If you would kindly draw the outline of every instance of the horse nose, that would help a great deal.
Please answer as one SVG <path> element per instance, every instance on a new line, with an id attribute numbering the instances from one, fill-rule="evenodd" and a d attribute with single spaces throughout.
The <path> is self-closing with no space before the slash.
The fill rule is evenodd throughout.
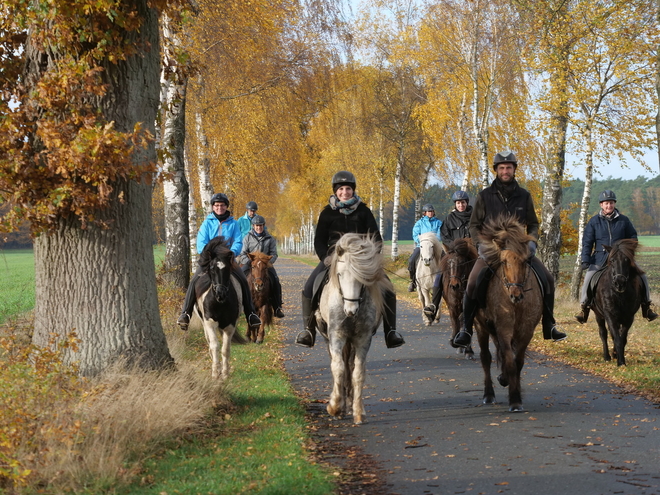
<path id="1" fill-rule="evenodd" d="M 524 295 L 521 289 L 517 287 L 513 287 L 515 288 L 510 289 L 509 293 L 510 299 L 513 303 L 517 303 L 521 301 L 523 299 L 523 295 Z"/>
<path id="2" fill-rule="evenodd" d="M 613 282 L 614 288 L 617 292 L 624 292 L 626 287 L 626 282 L 627 282 L 626 278 L 622 275 L 616 275 L 614 278 Z"/>
<path id="3" fill-rule="evenodd" d="M 356 315 L 359 308 L 359 304 L 356 302 L 349 301 L 345 301 L 344 304 L 344 312 L 347 317 L 353 317 Z"/>

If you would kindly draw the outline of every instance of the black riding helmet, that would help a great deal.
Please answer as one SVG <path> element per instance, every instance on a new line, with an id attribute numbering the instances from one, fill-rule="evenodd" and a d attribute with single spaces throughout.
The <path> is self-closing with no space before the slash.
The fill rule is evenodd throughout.
<path id="1" fill-rule="evenodd" d="M 251 220 L 251 224 L 254 225 L 265 225 L 265 220 L 263 216 L 259 215 L 255 215 Z"/>
<path id="2" fill-rule="evenodd" d="M 612 201 L 617 202 L 616 195 L 612 190 L 605 190 L 599 194 L 599 203 L 603 202 L 604 201 Z"/>
<path id="3" fill-rule="evenodd" d="M 453 202 L 460 201 L 464 200 L 469 203 L 469 196 L 467 192 L 460 190 L 455 192 L 454 192 L 451 199 Z"/>
<path id="4" fill-rule="evenodd" d="M 256 202 L 252 201 L 249 201 L 246 205 L 246 209 L 249 210 L 257 211 L 258 210 L 258 206 Z"/>
<path id="5" fill-rule="evenodd" d="M 422 211 L 425 213 L 431 211 L 431 212 L 435 212 L 434 208 L 432 204 L 426 204 L 422 207 Z"/>
<path id="6" fill-rule="evenodd" d="M 493 168 L 496 172 L 497 166 L 501 163 L 511 163 L 514 165 L 514 169 L 517 168 L 517 161 L 516 157 L 513 152 L 509 151 L 504 151 L 496 154 L 493 160 Z"/>
<path id="7" fill-rule="evenodd" d="M 223 193 L 215 193 L 211 198 L 210 203 L 212 207 L 215 203 L 221 202 L 225 203 L 228 208 L 230 203 L 228 197 Z"/>
<path id="8" fill-rule="evenodd" d="M 350 186 L 354 191 L 356 188 L 356 178 L 351 172 L 347 171 L 339 171 L 334 175 L 332 179 L 332 183 L 333 193 L 336 192 L 339 187 L 346 185 Z"/>

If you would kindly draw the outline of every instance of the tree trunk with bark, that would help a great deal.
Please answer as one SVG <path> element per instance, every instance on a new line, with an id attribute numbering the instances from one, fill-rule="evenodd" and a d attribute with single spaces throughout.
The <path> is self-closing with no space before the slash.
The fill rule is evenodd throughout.
<path id="1" fill-rule="evenodd" d="M 581 256 L 582 242 L 584 231 L 587 221 L 588 211 L 590 203 L 593 174 L 593 147 L 590 145 L 586 155 L 585 184 L 581 204 L 578 229 L 578 250 L 575 261 L 571 283 L 571 287 L 570 291 L 571 295 L 574 300 L 579 300 L 582 277 L 583 271 L 581 265 Z M 589 137 L 587 142 L 591 142 L 591 138 Z M 586 132 L 590 135 L 590 130 Z"/>
<path id="2" fill-rule="evenodd" d="M 57 231 L 41 235 L 35 241 L 35 263 L 36 297 L 33 341 L 38 347 L 65 340 L 72 330 L 80 340 L 78 349 L 65 349 L 65 362 L 77 362 L 81 375 L 94 376 L 121 358 L 144 369 L 156 369 L 173 363 L 161 325 L 157 295 L 152 241 L 151 188 L 148 178 L 140 182 L 114 182 L 113 200 L 109 209 L 95 212 L 95 218 L 109 221 L 109 229 L 92 226 L 83 229 L 75 218 L 60 218 Z M 144 21 L 138 33 L 126 33 L 138 50 L 136 54 L 115 64 L 105 63 L 104 80 L 109 90 L 97 104 L 108 122 L 114 121 L 117 131 L 132 131 L 136 123 L 141 123 L 153 133 L 159 97 L 158 15 L 156 10 L 147 6 L 146 0 L 136 0 L 136 7 Z M 56 54 L 43 52 L 28 39 L 27 49 L 26 80 L 36 84 L 50 67 L 42 62 Z M 155 147 L 151 145 L 133 156 L 135 163 L 156 162 Z"/>
<path id="3" fill-rule="evenodd" d="M 392 259 L 396 259 L 398 255 L 398 234 L 399 212 L 401 188 L 401 176 L 403 167 L 404 155 L 404 148 L 400 146 L 399 150 L 395 174 L 393 202 L 392 229 L 392 242 L 391 255 Z"/>

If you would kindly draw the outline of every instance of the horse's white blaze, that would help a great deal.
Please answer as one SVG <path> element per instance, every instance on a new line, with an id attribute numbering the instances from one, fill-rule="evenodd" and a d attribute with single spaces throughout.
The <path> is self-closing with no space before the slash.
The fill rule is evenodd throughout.
<path id="1" fill-rule="evenodd" d="M 349 317 L 353 317 L 358 312 L 360 303 L 359 301 L 363 286 L 348 273 L 348 268 L 345 262 L 339 259 L 337 272 L 342 294 L 343 300 L 344 313 Z"/>
<path id="2" fill-rule="evenodd" d="M 223 261 L 218 261 L 216 265 L 217 265 L 217 266 L 220 270 L 224 269 L 226 265 L 225 264 Z"/>

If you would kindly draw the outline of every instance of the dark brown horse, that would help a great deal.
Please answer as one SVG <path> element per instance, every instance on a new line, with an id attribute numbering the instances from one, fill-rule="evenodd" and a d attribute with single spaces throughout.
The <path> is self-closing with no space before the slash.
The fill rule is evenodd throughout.
<path id="1" fill-rule="evenodd" d="M 477 252 L 470 238 L 456 240 L 446 247 L 446 254 L 440 262 L 439 269 L 442 274 L 442 296 L 447 306 L 452 326 L 452 332 L 449 344 L 453 347 L 457 347 L 453 342 L 461 327 L 460 315 L 463 309 L 463 300 L 469 275 L 477 258 Z M 459 352 L 464 352 L 467 358 L 473 359 L 474 353 L 470 345 L 466 348 L 460 347 Z"/>
<path id="2" fill-rule="evenodd" d="M 271 256 L 259 251 L 256 251 L 248 254 L 251 261 L 251 269 L 247 276 L 255 309 L 261 320 L 261 324 L 258 329 L 248 325 L 247 336 L 251 342 L 262 343 L 265 336 L 265 327 L 271 325 L 273 317 L 273 309 L 270 301 L 271 293 L 271 287 L 269 275 L 269 271 Z"/>
<path id="3" fill-rule="evenodd" d="M 477 312 L 475 320 L 479 344 L 481 349 L 481 362 L 485 377 L 484 403 L 489 404 L 496 402 L 490 370 L 492 358 L 489 348 L 489 338 L 496 346 L 501 373 L 498 379 L 500 385 L 509 387 L 509 411 L 516 412 L 523 411 L 520 376 L 524 363 L 526 349 L 541 318 L 543 304 L 541 287 L 529 264 L 528 242 L 535 239 L 526 234 L 526 228 L 511 217 L 499 217 L 486 223 L 480 236 L 481 247 L 480 252 L 494 273 L 489 283 L 486 295 L 486 305 Z"/>
<path id="4" fill-rule="evenodd" d="M 635 261 L 635 254 L 638 247 L 638 239 L 624 239 L 615 242 L 612 247 L 604 246 L 605 250 L 609 253 L 606 266 L 597 284 L 594 297 L 593 308 L 599 328 L 599 332 L 603 348 L 603 356 L 605 361 L 611 361 L 608 345 L 608 329 L 613 341 L 613 354 L 617 361 L 617 366 L 626 365 L 624 354 L 628 332 L 641 303 L 643 289 L 640 277 L 644 272 L 638 267 Z"/>

